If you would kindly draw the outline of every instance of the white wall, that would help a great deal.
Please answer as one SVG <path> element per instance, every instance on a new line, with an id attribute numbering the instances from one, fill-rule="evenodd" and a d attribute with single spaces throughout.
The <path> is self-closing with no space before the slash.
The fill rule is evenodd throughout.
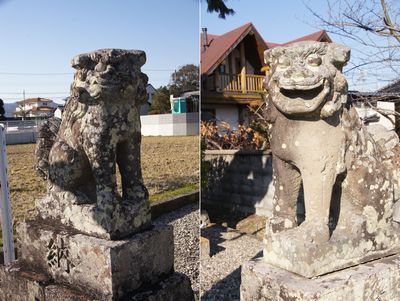
<path id="1" fill-rule="evenodd" d="M 387 118 L 382 115 L 383 114 L 378 113 L 378 114 L 380 117 L 379 124 L 381 124 L 387 128 L 387 129 L 392 130 L 395 128 L 394 125 L 395 117 L 394 115 L 390 115 L 390 119 Z M 386 102 L 378 101 L 377 104 L 377 108 L 390 111 L 395 111 L 395 103 L 391 102 Z"/>
<path id="2" fill-rule="evenodd" d="M 217 121 L 217 125 L 221 123 L 221 121 L 224 121 L 230 124 L 233 129 L 237 129 L 239 124 L 239 110 L 237 106 L 235 105 L 217 105 L 212 107 L 215 109 Z"/>
<path id="3" fill-rule="evenodd" d="M 141 122 L 141 132 L 143 136 L 171 136 L 194 135 L 199 135 L 199 113 L 195 113 L 170 114 L 166 114 L 148 115 L 140 116 Z"/>
<path id="4" fill-rule="evenodd" d="M 394 125 L 390 120 L 395 120 L 394 116 L 392 115 L 391 114 L 390 119 L 387 118 L 375 110 L 370 107 L 366 105 L 363 107 L 359 107 L 361 108 L 355 107 L 355 108 L 360 118 L 364 118 L 370 116 L 377 115 L 380 117 L 378 122 L 374 122 L 369 124 L 378 124 L 382 125 L 388 129 L 388 130 L 392 130 L 394 129 Z M 389 111 L 395 111 L 395 104 L 392 102 L 377 101 L 377 108 Z"/>

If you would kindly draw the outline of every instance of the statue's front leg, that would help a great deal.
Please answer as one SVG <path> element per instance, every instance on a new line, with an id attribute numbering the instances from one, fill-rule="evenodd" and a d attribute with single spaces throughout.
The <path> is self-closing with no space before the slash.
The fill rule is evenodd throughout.
<path id="1" fill-rule="evenodd" d="M 134 203 L 139 203 L 144 200 L 148 200 L 148 192 L 146 188 L 143 183 L 141 168 L 140 155 L 140 150 L 141 136 L 140 132 L 131 135 L 130 138 L 118 144 L 117 149 L 117 161 L 119 169 L 121 174 L 122 184 L 122 194 L 124 200 Z"/>
<path id="2" fill-rule="evenodd" d="M 315 162 L 315 167 L 308 166 L 301 171 L 302 175 L 304 192 L 304 201 L 306 213 L 305 220 L 299 227 L 309 240 L 316 242 L 324 242 L 329 240 L 330 234 L 328 225 L 329 221 L 330 208 L 333 188 L 336 180 L 335 166 L 328 164 L 325 162 Z"/>
<path id="3" fill-rule="evenodd" d="M 272 232 L 278 232 L 284 229 L 288 229 L 297 226 L 296 214 L 297 204 L 301 182 L 300 172 L 292 165 L 275 156 L 273 158 L 273 172 L 275 193 L 274 195 L 272 213 L 272 217 L 269 222 L 269 225 Z"/>
<path id="4" fill-rule="evenodd" d="M 112 211 L 117 200 L 116 164 L 115 146 L 111 144 L 110 137 L 102 137 L 101 139 L 97 139 L 96 143 L 91 143 L 89 139 L 85 139 L 84 150 L 87 155 L 95 181 L 96 187 L 97 205 L 99 209 L 104 210 L 110 209 Z"/>

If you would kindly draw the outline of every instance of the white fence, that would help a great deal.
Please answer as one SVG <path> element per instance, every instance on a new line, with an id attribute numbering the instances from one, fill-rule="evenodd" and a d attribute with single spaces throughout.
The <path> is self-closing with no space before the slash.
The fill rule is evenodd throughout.
<path id="1" fill-rule="evenodd" d="M 141 116 L 141 131 L 143 136 L 176 136 L 195 135 L 199 135 L 199 113 L 194 113 L 170 114 L 148 115 Z"/>

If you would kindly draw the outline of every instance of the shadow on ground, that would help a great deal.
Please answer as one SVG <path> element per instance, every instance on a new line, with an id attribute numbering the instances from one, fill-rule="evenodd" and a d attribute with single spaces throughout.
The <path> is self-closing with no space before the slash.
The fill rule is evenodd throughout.
<path id="1" fill-rule="evenodd" d="M 207 291 L 201 296 L 201 301 L 240 301 L 240 295 L 241 273 L 241 266 L 240 266 L 228 275 L 216 283 Z M 259 251 L 252 259 L 258 258 L 262 256 L 262 251 Z"/>

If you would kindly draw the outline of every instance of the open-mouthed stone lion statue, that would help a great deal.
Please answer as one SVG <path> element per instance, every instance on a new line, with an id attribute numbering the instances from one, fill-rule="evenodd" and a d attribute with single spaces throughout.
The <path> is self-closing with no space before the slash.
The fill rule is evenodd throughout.
<path id="1" fill-rule="evenodd" d="M 354 108 L 349 108 L 345 105 L 347 100 L 347 82 L 341 71 L 350 58 L 350 51 L 347 47 L 333 43 L 311 42 L 299 42 L 286 47 L 278 47 L 265 51 L 265 61 L 270 67 L 270 72 L 265 81 L 265 86 L 268 92 L 268 102 L 267 118 L 271 125 L 270 138 L 273 162 L 275 192 L 272 217 L 267 225 L 267 235 L 264 258 L 271 263 L 303 275 L 311 277 L 360 262 L 372 259 L 399 249 L 399 238 L 392 225 L 392 210 L 394 202 L 394 168 L 390 159 L 391 152 L 382 144 L 376 142 L 363 126 Z M 301 222 L 296 215 L 299 192 L 302 186 L 304 193 L 305 221 Z"/>
<path id="2" fill-rule="evenodd" d="M 72 59 L 72 66 L 76 71 L 71 88 L 71 95 L 65 107 L 61 124 L 47 158 L 40 158 L 42 165 L 48 167 L 49 196 L 37 204 L 42 218 L 58 218 L 64 223 L 94 235 L 117 238 L 129 234 L 132 229 L 148 225 L 150 220 L 147 191 L 143 184 L 140 160 L 140 146 L 141 138 L 139 108 L 147 99 L 146 87 L 148 79 L 140 70 L 146 59 L 144 51 L 113 49 L 102 49 L 93 52 L 78 55 Z M 122 199 L 117 190 L 116 169 L 117 163 L 121 174 L 122 184 Z"/>

